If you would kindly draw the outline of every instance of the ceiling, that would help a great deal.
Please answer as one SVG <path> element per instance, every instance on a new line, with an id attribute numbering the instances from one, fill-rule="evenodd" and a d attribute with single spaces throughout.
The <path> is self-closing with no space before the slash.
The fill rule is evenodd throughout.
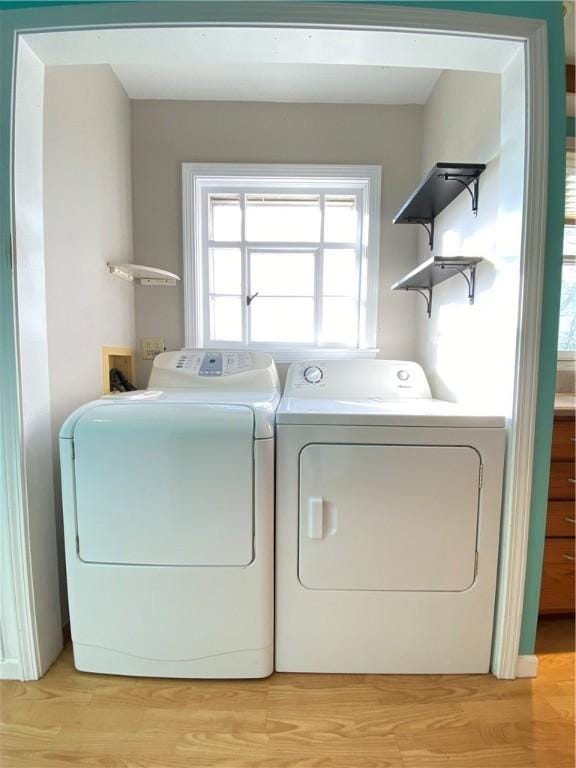
<path id="1" fill-rule="evenodd" d="M 131 99 L 223 100 L 248 100 L 396 104 L 424 104 L 443 69 L 471 69 L 488 72 L 501 72 L 516 49 L 515 44 L 480 38 L 467 38 L 407 32 L 294 29 L 189 27 L 115 29 L 29 34 L 24 38 L 45 65 L 77 65 L 110 64 Z"/>

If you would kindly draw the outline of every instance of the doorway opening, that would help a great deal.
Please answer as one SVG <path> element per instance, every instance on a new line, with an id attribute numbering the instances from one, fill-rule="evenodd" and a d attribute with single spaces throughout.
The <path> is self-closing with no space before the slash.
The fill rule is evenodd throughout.
<path id="1" fill-rule="evenodd" d="M 58 518 L 57 430 L 65 414 L 81 403 L 98 395 L 93 373 L 101 383 L 100 346 L 138 347 L 138 339 L 161 336 L 173 348 L 181 347 L 185 308 L 180 292 L 151 294 L 148 287 L 117 283 L 106 268 L 107 262 L 137 262 L 182 272 L 178 164 L 189 161 L 331 162 L 317 153 L 341 132 L 331 151 L 340 161 L 345 143 L 355 162 L 366 162 L 367 140 L 383 143 L 391 173 L 384 173 L 379 298 L 380 348 L 383 356 L 421 357 L 437 392 L 456 401 L 491 400 L 509 419 L 508 459 L 502 533 L 501 570 L 493 668 L 499 676 L 514 677 L 520 625 L 531 480 L 519 467 L 531 466 L 538 358 L 539 294 L 541 289 L 546 130 L 537 67 L 545 73 L 541 25 L 519 21 L 517 30 L 504 35 L 476 20 L 443 13 L 425 26 L 414 9 L 392 17 L 386 8 L 369 29 L 356 26 L 344 11 L 338 22 L 298 27 L 287 22 L 268 26 L 193 26 L 25 33 L 19 36 L 15 90 L 14 174 L 15 246 L 26 501 L 12 520 L 12 561 L 31 574 L 46 567 L 52 578 L 36 586 L 35 605 L 45 607 L 45 631 L 38 633 L 36 658 L 20 667 L 36 677 L 54 655 L 59 630 L 56 539 L 49 520 Z M 420 261 L 428 248 L 427 239 L 391 226 L 388 215 L 410 192 L 432 162 L 453 159 L 464 162 L 489 161 L 480 201 L 481 228 L 461 231 L 457 209 L 435 233 L 445 256 L 478 249 L 489 254 L 484 274 L 478 274 L 476 312 L 464 320 L 477 335 L 473 344 L 462 323 L 463 302 L 449 291 L 430 323 L 413 296 L 389 294 L 388 286 Z M 23 547 L 28 533 L 18 513 L 35 520 L 44 509 L 42 544 L 27 563 Z M 80 283 L 97 289 L 83 309 L 62 312 L 63 296 L 78 296 Z M 94 317 L 112 324 L 87 352 L 86 338 L 95 329 Z M 451 144 L 444 146 L 446 110 L 455 116 Z M 113 154 L 98 154 L 89 132 L 94 131 Z M 470 103 L 481 93 L 493 111 L 484 114 Z M 236 99 L 235 131 L 229 131 L 230 95 Z M 284 137 L 287 111 L 302 113 Z M 498 380 L 472 375 L 487 366 L 498 373 Z M 93 109 L 111 119 L 97 123 L 84 118 Z M 146 383 L 147 366 L 139 359 L 139 384 Z M 402 115 L 382 115 L 383 107 L 402 107 Z M 422 89 L 435 97 L 426 115 Z M 92 163 L 90 168 L 69 159 L 72 152 Z M 143 68 L 142 60 L 153 61 L 156 76 Z M 364 111 L 362 131 L 352 106 Z M 76 123 L 66 111 L 76 99 Z M 276 157 L 269 137 L 281 137 Z M 393 154 L 407 160 L 392 169 Z M 498 138 L 494 140 L 493 119 L 498 119 Z M 61 130 L 72 128 L 65 141 Z"/>

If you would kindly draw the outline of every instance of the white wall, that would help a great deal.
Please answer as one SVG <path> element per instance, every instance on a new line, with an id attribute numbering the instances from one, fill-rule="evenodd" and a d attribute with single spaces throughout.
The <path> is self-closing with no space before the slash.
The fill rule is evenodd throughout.
<path id="1" fill-rule="evenodd" d="M 416 353 L 414 310 L 418 297 L 390 291 L 389 286 L 416 264 L 418 234 L 415 227 L 392 225 L 392 218 L 419 179 L 422 106 L 402 106 L 220 102 L 149 101 L 132 101 L 132 136 L 134 203 L 134 250 L 136 262 L 164 268 L 182 275 L 181 162 L 216 162 L 378 164 L 382 166 L 382 219 L 378 343 L 383 357 L 412 359 Z M 138 337 L 164 336 L 169 349 L 180 348 L 184 342 L 182 288 L 153 288 L 136 286 L 136 328 Z M 139 360 L 139 385 L 146 385 L 150 364 Z"/>
<path id="2" fill-rule="evenodd" d="M 55 455 L 56 493 L 59 505 L 59 465 L 57 459 L 57 439 L 60 426 L 69 413 L 82 403 L 102 394 L 102 345 L 134 346 L 134 290 L 132 284 L 109 275 L 106 262 L 132 262 L 132 227 L 130 102 L 109 65 L 47 67 L 45 85 L 44 181 L 46 278 L 49 366 L 53 439 Z M 64 590 L 63 554 L 61 549 L 61 585 Z"/>
<path id="3" fill-rule="evenodd" d="M 519 262 L 517 222 L 507 214 L 516 215 L 517 211 L 507 212 L 505 191 L 507 174 L 514 174 L 512 181 L 522 169 L 509 154 L 523 153 L 520 141 L 516 153 L 509 135 L 506 155 L 501 149 L 501 90 L 500 75 L 447 71 L 439 79 L 424 109 L 422 157 L 422 176 L 437 162 L 478 162 L 487 164 L 487 168 L 480 178 L 478 217 L 472 215 L 470 196 L 464 191 L 436 220 L 434 255 L 453 256 L 481 256 L 484 260 L 477 269 L 475 305 L 469 306 L 465 280 L 457 275 L 434 289 L 432 319 L 426 317 L 422 300 L 418 320 L 420 358 L 429 375 L 436 396 L 462 402 L 472 402 L 509 414 L 512 400 L 518 304 L 517 299 Z M 420 238 L 420 260 L 428 258 L 431 254 L 424 236 Z"/>

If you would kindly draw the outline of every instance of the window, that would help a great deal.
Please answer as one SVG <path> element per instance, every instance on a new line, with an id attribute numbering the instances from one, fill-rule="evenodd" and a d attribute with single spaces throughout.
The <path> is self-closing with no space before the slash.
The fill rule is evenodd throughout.
<path id="1" fill-rule="evenodd" d="M 373 166 L 318 166 L 206 165 L 184 164 L 183 169 L 186 346 L 264 348 L 288 360 L 315 349 L 327 355 L 375 347 L 379 249 L 380 169 Z"/>
<path id="2" fill-rule="evenodd" d="M 560 359 L 573 358 L 576 354 L 576 155 L 574 151 L 567 152 L 565 219 L 561 297 L 559 335 L 558 347 Z"/>

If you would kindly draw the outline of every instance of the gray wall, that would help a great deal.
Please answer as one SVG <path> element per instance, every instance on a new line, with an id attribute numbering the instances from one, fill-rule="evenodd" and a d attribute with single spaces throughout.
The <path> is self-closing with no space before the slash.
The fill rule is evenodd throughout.
<path id="1" fill-rule="evenodd" d="M 59 490 L 60 486 L 57 447 L 58 432 L 65 419 L 77 406 L 102 394 L 102 345 L 134 346 L 134 291 L 131 284 L 109 275 L 106 262 L 132 262 L 132 217 L 130 129 L 130 102 L 110 66 L 50 67 L 46 67 L 44 115 L 44 207 L 46 291 L 50 390 L 57 504 L 60 507 Z M 60 564 L 63 584 L 64 573 L 63 554 L 60 547 Z"/>
<path id="2" fill-rule="evenodd" d="M 419 178 L 422 131 L 422 107 L 365 105 L 155 101 L 132 101 L 132 122 L 134 262 L 168 269 L 182 276 L 181 163 L 186 162 L 213 162 L 377 164 L 382 166 L 382 217 L 378 343 L 383 357 L 412 359 L 416 353 L 414 310 L 416 298 L 411 295 L 389 292 L 388 286 L 416 264 L 418 234 L 413 226 L 392 226 L 392 218 Z M 182 288 L 136 286 L 136 332 L 138 337 L 164 336 L 169 350 L 184 345 Z M 138 359 L 139 385 L 145 386 L 150 369 L 150 364 Z"/>

